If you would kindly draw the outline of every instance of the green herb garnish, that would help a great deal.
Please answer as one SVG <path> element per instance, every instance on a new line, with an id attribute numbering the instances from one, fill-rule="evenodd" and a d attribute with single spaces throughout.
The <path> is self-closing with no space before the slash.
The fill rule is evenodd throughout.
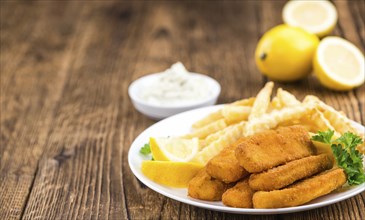
<path id="1" fill-rule="evenodd" d="M 331 148 L 336 160 L 337 165 L 343 169 L 344 169 L 347 175 L 347 180 L 349 185 L 358 185 L 365 182 L 365 177 L 363 165 L 363 156 L 356 148 L 358 145 L 363 143 L 362 138 L 350 132 L 347 132 L 337 139 L 332 141 L 332 138 L 335 131 L 329 130 L 321 133 L 320 130 L 317 134 L 312 137 L 312 140 L 328 144 L 330 144 Z"/>
<path id="2" fill-rule="evenodd" d="M 312 140 L 328 144 L 331 144 L 333 135 L 334 135 L 334 131 L 333 130 L 329 130 L 324 132 L 318 131 L 318 134 L 314 135 L 312 138 Z"/>
<path id="3" fill-rule="evenodd" d="M 139 152 L 144 155 L 147 156 L 151 156 L 151 160 L 153 161 L 154 159 L 151 154 L 151 150 L 150 145 L 151 144 L 147 143 L 142 147 L 141 148 Z"/>
<path id="4" fill-rule="evenodd" d="M 142 148 L 141 146 L 140 153 L 146 156 L 150 155 L 151 153 L 151 151 L 149 143 L 146 143 Z"/>

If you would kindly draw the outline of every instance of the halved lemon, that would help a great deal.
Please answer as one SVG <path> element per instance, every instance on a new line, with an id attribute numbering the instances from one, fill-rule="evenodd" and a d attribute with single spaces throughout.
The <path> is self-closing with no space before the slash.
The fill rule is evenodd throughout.
<path id="1" fill-rule="evenodd" d="M 306 30 L 311 33 L 316 34 L 319 38 L 328 35 L 334 28 L 337 22 L 338 17 L 337 12 L 335 6 L 331 2 L 327 0 L 305 1 L 296 0 L 292 0 L 287 2 L 283 9 L 282 16 L 285 23 L 291 26 L 300 27 Z"/>
<path id="2" fill-rule="evenodd" d="M 190 139 L 174 138 L 170 137 L 166 138 L 155 138 L 151 137 L 150 142 L 151 150 L 154 160 L 161 161 L 176 161 L 185 162 L 189 161 L 196 155 L 199 150 L 199 139 L 197 138 Z"/>
<path id="3" fill-rule="evenodd" d="M 143 161 L 142 163 L 141 170 L 144 175 L 152 180 L 157 183 L 172 187 L 176 187 L 180 188 L 183 187 L 187 187 L 189 181 L 196 175 L 199 170 L 203 168 L 203 165 L 187 162 L 182 162 L 160 161 Z"/>
<path id="4" fill-rule="evenodd" d="M 339 37 L 330 36 L 323 39 L 320 43 L 316 51 L 314 59 L 314 72 L 318 78 L 322 85 L 334 90 L 343 91 L 352 89 L 363 84 L 365 79 L 365 69 L 364 56 L 360 50 L 354 45 L 348 41 Z"/>

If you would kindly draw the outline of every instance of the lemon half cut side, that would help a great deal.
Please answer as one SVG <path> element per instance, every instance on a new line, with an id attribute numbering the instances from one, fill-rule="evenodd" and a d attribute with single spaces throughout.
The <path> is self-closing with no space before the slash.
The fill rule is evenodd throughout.
<path id="1" fill-rule="evenodd" d="M 151 137 L 150 142 L 151 150 L 154 160 L 161 161 L 172 161 L 187 162 L 191 160 L 195 156 L 199 150 L 200 146 L 198 138 L 189 139 L 177 138 L 176 137 L 156 138 Z"/>
<path id="2" fill-rule="evenodd" d="M 322 85 L 334 90 L 343 91 L 352 89 L 363 84 L 365 79 L 365 63 L 364 56 L 358 48 L 350 42 L 339 37 L 330 36 L 323 39 L 320 43 L 317 49 L 314 60 L 314 71 Z"/>
<path id="3" fill-rule="evenodd" d="M 300 27 L 306 30 L 311 33 L 315 34 L 320 37 L 323 37 L 329 34 L 334 28 L 337 22 L 338 16 L 335 6 L 331 2 L 327 0 L 304 1 L 298 0 L 292 0 L 287 2 L 283 9 L 282 14 L 284 23 L 285 23 L 291 26 Z"/>

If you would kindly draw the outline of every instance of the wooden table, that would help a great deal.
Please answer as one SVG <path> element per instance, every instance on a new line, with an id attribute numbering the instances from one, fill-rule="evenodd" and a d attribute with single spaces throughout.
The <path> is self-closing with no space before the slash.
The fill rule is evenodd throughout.
<path id="1" fill-rule="evenodd" d="M 131 143 L 137 135 L 155 122 L 138 113 L 133 107 L 127 93 L 127 88 L 132 81 L 146 74 L 164 70 L 177 61 L 182 61 L 189 70 L 207 74 L 218 80 L 223 85 L 219 103 L 224 103 L 255 95 L 267 80 L 260 74 L 255 65 L 253 54 L 258 39 L 265 31 L 281 22 L 281 11 L 285 1 L 192 2 L 108 1 L 1 1 L 1 107 L 0 176 L 0 219 L 127 219 L 291 219 L 365 219 L 364 193 L 347 200 L 322 208 L 293 214 L 261 216 L 237 215 L 211 211 L 184 204 L 165 197 L 149 189 L 135 178 L 128 165 L 127 156 Z M 317 80 L 311 76 L 302 81 L 290 84 L 275 84 L 302 98 L 307 94 L 314 94 L 360 123 L 364 125 L 365 111 L 365 86 L 345 93 L 332 92 L 320 86 Z M 335 1 L 339 14 L 339 21 L 334 34 L 346 38 L 363 50 L 365 45 L 364 13 L 365 1 Z"/>

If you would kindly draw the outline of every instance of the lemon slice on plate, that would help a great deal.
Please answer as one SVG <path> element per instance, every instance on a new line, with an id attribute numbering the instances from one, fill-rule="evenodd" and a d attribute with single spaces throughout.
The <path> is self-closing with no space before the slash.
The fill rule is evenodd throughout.
<path id="1" fill-rule="evenodd" d="M 320 43 L 317 49 L 314 60 L 314 71 L 321 83 L 323 85 L 331 89 L 341 91 L 349 90 L 363 84 L 365 79 L 365 69 L 364 56 L 360 50 L 354 45 L 348 41 L 339 37 L 334 37 L 330 36 L 323 39 Z"/>
<path id="2" fill-rule="evenodd" d="M 204 166 L 196 163 L 184 162 L 160 161 L 143 161 L 141 168 L 143 174 L 150 179 L 157 183 L 162 184 L 167 186 L 176 187 L 180 188 L 187 187 L 189 181 L 196 175 L 199 170 Z"/>
<path id="3" fill-rule="evenodd" d="M 338 17 L 336 9 L 334 5 L 330 1 L 326 0 L 308 1 L 292 0 L 287 2 L 283 9 L 283 14 L 282 12 L 284 23 L 285 23 L 291 26 L 300 27 L 320 37 L 328 35 L 334 28 L 336 24 Z"/>
<path id="4" fill-rule="evenodd" d="M 195 156 L 199 150 L 199 139 L 197 138 L 190 139 L 174 138 L 152 138 L 151 136 L 150 141 L 151 150 L 153 158 L 158 161 L 174 161 L 187 162 L 191 160 Z"/>

